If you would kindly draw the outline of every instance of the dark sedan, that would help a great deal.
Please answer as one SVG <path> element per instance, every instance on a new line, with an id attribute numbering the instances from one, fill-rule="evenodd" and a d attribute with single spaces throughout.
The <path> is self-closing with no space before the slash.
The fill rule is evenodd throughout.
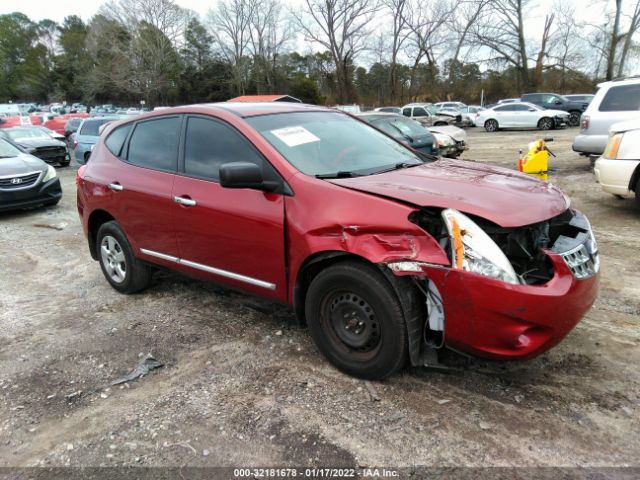
<path id="1" fill-rule="evenodd" d="M 65 143 L 53 138 L 38 127 L 30 126 L 21 126 L 12 128 L 0 129 L 0 137 L 5 139 L 23 148 L 29 153 L 43 160 L 48 163 L 66 166 L 70 164 L 70 157 Z"/>
<path id="2" fill-rule="evenodd" d="M 54 167 L 47 164 L 41 160 L 23 151 L 5 139 L 0 138 L 0 211 L 11 210 L 46 205 L 56 205 L 62 197 L 62 189 Z"/>
<path id="3" fill-rule="evenodd" d="M 423 127 L 417 122 L 403 116 L 391 113 L 377 112 L 360 114 L 359 118 L 373 125 L 386 133 L 417 150 L 424 153 L 433 154 L 438 155 L 438 145 L 435 136 Z"/>

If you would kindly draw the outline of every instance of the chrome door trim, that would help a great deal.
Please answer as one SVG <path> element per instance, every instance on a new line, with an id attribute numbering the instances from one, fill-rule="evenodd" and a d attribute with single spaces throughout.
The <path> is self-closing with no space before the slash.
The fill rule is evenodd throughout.
<path id="1" fill-rule="evenodd" d="M 142 248 L 139 250 L 144 254 L 180 264 L 185 266 L 203 271 L 227 278 L 235 280 L 270 290 L 275 290 L 278 285 L 251 277 L 202 264 L 179 258 L 169 255 Z"/>
<path id="2" fill-rule="evenodd" d="M 195 200 L 188 198 L 176 196 L 174 196 L 174 201 L 179 204 L 181 205 L 188 206 L 196 206 L 197 204 L 196 200 Z"/>
<path id="3" fill-rule="evenodd" d="M 177 263 L 179 262 L 179 258 L 158 252 L 142 248 L 139 250 L 144 254 L 156 257 L 165 260 Z"/>

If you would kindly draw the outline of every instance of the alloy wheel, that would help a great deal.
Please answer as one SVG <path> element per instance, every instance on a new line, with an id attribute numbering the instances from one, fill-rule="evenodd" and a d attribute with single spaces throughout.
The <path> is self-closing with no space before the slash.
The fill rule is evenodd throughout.
<path id="1" fill-rule="evenodd" d="M 114 237 L 107 234 L 102 240 L 100 248 L 101 254 L 101 259 L 104 267 L 111 280 L 117 283 L 122 283 L 126 278 L 127 269 L 126 260 L 122 247 Z"/>

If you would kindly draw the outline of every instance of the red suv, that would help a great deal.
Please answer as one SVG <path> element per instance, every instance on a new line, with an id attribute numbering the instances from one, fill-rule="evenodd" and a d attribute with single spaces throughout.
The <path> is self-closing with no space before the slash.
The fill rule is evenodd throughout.
<path id="1" fill-rule="evenodd" d="M 418 366 L 429 349 L 445 346 L 479 356 L 496 359 L 532 358 L 557 344 L 576 324 L 597 297 L 599 263 L 596 242 L 586 216 L 569 207 L 569 201 L 556 187 L 513 171 L 421 154 L 368 124 L 343 112 L 308 105 L 223 103 L 167 109 L 108 125 L 94 149 L 89 163 L 78 171 L 78 208 L 93 258 L 98 261 L 108 282 L 121 293 L 133 293 L 148 287 L 153 268 L 163 267 L 198 276 L 292 305 L 300 321 L 306 323 L 319 350 L 340 369 L 362 378 L 384 378 L 408 362 Z"/>

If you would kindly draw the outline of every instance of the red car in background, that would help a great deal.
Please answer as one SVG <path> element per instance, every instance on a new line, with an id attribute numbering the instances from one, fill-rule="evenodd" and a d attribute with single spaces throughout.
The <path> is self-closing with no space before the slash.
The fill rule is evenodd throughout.
<path id="1" fill-rule="evenodd" d="M 514 171 L 420 154 L 364 122 L 342 112 L 314 106 L 279 103 L 242 104 L 226 103 L 171 108 L 108 125 L 94 149 L 89 163 L 78 171 L 78 209 L 93 258 L 98 261 L 108 282 L 119 292 L 132 293 L 148 287 L 154 267 L 162 267 L 205 278 L 291 305 L 302 323 L 306 323 L 318 348 L 337 368 L 363 378 L 385 378 L 409 362 L 418 366 L 428 349 L 448 347 L 490 359 L 523 359 L 535 357 L 562 340 L 594 302 L 597 293 L 599 263 L 596 242 L 586 216 L 570 208 L 568 199 L 555 187 Z"/>

